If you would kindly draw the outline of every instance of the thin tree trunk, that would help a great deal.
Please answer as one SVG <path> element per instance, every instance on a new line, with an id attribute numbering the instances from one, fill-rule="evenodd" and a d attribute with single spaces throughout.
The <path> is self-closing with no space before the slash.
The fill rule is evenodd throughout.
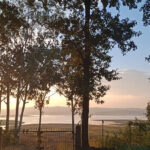
<path id="1" fill-rule="evenodd" d="M 7 110 L 6 115 L 6 134 L 9 130 L 9 124 L 10 110 L 10 91 L 9 82 L 7 85 L 7 101 L 6 104 L 7 108 L 6 112 Z"/>
<path id="2" fill-rule="evenodd" d="M 90 14 L 90 10 L 91 0 L 85 0 L 85 27 L 84 31 L 85 37 L 85 50 L 84 67 L 84 87 L 85 87 L 83 96 L 83 100 L 82 117 L 82 149 L 85 150 L 89 150 L 89 146 L 88 133 L 88 124 L 89 108 L 89 94 L 90 90 L 89 92 L 90 76 L 90 70 L 89 72 L 91 63 L 90 56 L 90 34 L 89 30 Z"/>
<path id="3" fill-rule="evenodd" d="M 39 150 L 41 149 L 41 142 L 42 144 L 41 137 L 41 127 L 42 113 L 42 108 L 43 107 L 39 108 L 39 120 L 38 131 L 37 135 L 38 133 L 38 138 L 37 145 Z"/>
<path id="4" fill-rule="evenodd" d="M 39 121 L 38 132 L 42 131 L 41 130 L 41 126 L 42 114 L 42 108 L 40 108 L 39 111 L 40 115 L 39 113 Z"/>
<path id="5" fill-rule="evenodd" d="M 73 142 L 74 140 L 74 132 L 75 134 L 74 129 L 74 110 L 73 97 L 71 97 L 71 102 L 72 114 L 72 128 L 73 138 Z"/>
<path id="6" fill-rule="evenodd" d="M 0 85 L 0 112 L 1 114 L 1 109 L 2 105 L 1 107 L 2 101 L 2 82 Z"/>
<path id="7" fill-rule="evenodd" d="M 2 95 L 0 90 L 0 115 L 1 113 L 1 109 L 2 99 Z"/>
<path id="8" fill-rule="evenodd" d="M 15 136 L 17 136 L 18 124 L 19 108 L 19 104 L 20 96 L 20 81 L 19 79 L 17 93 L 16 106 L 15 120 L 15 126 L 14 130 L 15 132 Z"/>
<path id="9" fill-rule="evenodd" d="M 21 129 L 23 118 L 25 108 L 27 97 L 28 91 L 27 93 L 28 84 L 25 89 L 25 96 L 23 101 L 22 110 L 21 111 L 19 124 L 17 133 L 19 134 L 19 133 Z"/>

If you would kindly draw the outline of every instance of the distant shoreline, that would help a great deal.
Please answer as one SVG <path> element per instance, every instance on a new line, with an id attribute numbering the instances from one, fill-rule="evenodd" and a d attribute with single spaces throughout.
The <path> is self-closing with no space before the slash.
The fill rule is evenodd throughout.
<path id="1" fill-rule="evenodd" d="M 137 116 L 145 115 L 146 111 L 146 109 L 142 108 L 103 108 L 94 107 L 90 108 L 90 115 L 110 115 L 117 116 L 118 114 L 122 116 L 134 115 Z M 46 115 L 71 115 L 71 108 L 67 107 L 45 107 L 43 110 L 43 114 Z M 28 107 L 25 109 L 24 116 L 36 115 L 40 115 L 39 114 L 38 110 L 31 107 Z M 10 114 L 11 116 L 9 117 L 14 117 L 15 115 L 15 110 L 11 109 L 13 110 L 10 110 Z M 0 116 L 4 118 L 6 114 L 6 110 L 2 110 Z"/>

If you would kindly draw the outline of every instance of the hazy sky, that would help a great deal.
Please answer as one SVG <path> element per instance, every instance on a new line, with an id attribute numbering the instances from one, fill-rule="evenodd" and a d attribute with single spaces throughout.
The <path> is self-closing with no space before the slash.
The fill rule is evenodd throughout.
<path id="1" fill-rule="evenodd" d="M 146 107 L 147 102 L 150 101 L 150 82 L 147 77 L 150 77 L 150 65 L 149 63 L 145 61 L 145 57 L 149 55 L 150 53 L 150 27 L 145 27 L 143 26 L 142 17 L 142 12 L 139 12 L 139 10 L 135 10 L 129 11 L 128 8 L 122 8 L 121 11 L 121 17 L 124 18 L 128 17 L 132 20 L 136 20 L 138 24 L 135 28 L 136 31 L 141 31 L 142 33 L 141 37 L 134 38 L 135 43 L 137 44 L 138 48 L 135 52 L 130 52 L 123 56 L 118 48 L 113 49 L 110 53 L 113 57 L 112 61 L 111 66 L 114 69 L 118 69 L 122 78 L 122 79 L 117 81 L 113 81 L 111 84 L 110 82 L 111 88 L 110 90 L 104 98 L 105 102 L 103 105 L 96 105 L 95 103 L 91 103 L 91 107 L 126 107 L 130 108 L 135 107 L 142 107 L 142 108 Z M 65 98 L 56 94 L 52 97 L 50 102 L 50 106 L 66 106 L 66 103 Z M 27 105 L 30 106 L 34 106 L 31 103 Z M 14 107 L 14 101 L 12 105 L 13 109 Z M 4 104 L 3 107 L 4 109 Z"/>

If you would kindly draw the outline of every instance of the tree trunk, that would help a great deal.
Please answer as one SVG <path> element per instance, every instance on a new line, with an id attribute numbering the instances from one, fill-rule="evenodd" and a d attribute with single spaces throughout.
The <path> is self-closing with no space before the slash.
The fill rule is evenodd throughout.
<path id="1" fill-rule="evenodd" d="M 74 132 L 75 134 L 74 129 L 74 110 L 73 97 L 71 97 L 71 102 L 72 114 L 72 133 L 73 135 L 72 136 L 74 142 Z"/>
<path id="2" fill-rule="evenodd" d="M 17 133 L 19 134 L 19 133 L 21 129 L 23 117 L 26 103 L 28 91 L 27 93 L 28 84 L 25 89 L 25 96 L 23 101 L 22 110 L 21 111 L 19 124 Z"/>
<path id="3" fill-rule="evenodd" d="M 89 95 L 90 91 L 89 87 L 90 81 L 90 64 L 91 66 L 90 53 L 90 36 L 89 26 L 90 18 L 90 10 L 91 0 L 85 0 L 85 27 L 84 31 L 85 37 L 85 50 L 84 67 L 84 75 L 83 77 L 84 81 L 84 85 L 83 100 L 82 117 L 82 149 L 85 150 L 89 150 L 89 146 L 88 133 L 88 124 L 89 108 Z"/>
<path id="4" fill-rule="evenodd" d="M 88 132 L 88 123 L 89 109 L 89 99 L 86 95 L 83 99 L 83 103 L 82 118 L 82 149 L 84 150 L 88 150 L 89 148 Z"/>
<path id="5" fill-rule="evenodd" d="M 17 137 L 18 123 L 19 110 L 19 106 L 20 94 L 20 81 L 19 79 L 17 93 L 16 106 L 15 120 L 15 127 L 14 129 L 15 133 L 16 138 Z"/>
<path id="6" fill-rule="evenodd" d="M 41 134 L 41 127 L 42 113 L 42 107 L 39 108 L 39 114 L 40 112 L 39 117 L 39 121 L 38 130 L 37 134 L 38 134 L 37 147 L 39 150 L 41 150 L 41 145 L 42 141 Z"/>
<path id="7" fill-rule="evenodd" d="M 1 107 L 2 101 L 2 95 L 0 90 L 0 115 L 1 113 L 1 109 L 2 105 Z"/>
<path id="8" fill-rule="evenodd" d="M 0 112 L 1 114 L 1 109 L 2 105 L 1 107 L 2 101 L 2 82 L 0 85 Z"/>
<path id="9" fill-rule="evenodd" d="M 10 110 L 10 91 L 9 82 L 7 85 L 7 99 L 6 106 L 7 104 L 7 109 L 6 112 L 7 110 L 6 115 L 6 134 L 9 130 L 9 124 Z"/>
<path id="10" fill-rule="evenodd" d="M 39 111 L 40 115 L 39 113 L 39 119 L 38 132 L 42 131 L 41 130 L 41 126 L 42 114 L 42 108 L 40 108 Z"/>

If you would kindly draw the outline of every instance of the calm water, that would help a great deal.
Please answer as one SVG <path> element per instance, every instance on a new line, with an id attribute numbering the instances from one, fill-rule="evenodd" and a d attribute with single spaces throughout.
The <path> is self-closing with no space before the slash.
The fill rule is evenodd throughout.
<path id="1" fill-rule="evenodd" d="M 108 115 L 110 116 L 102 115 L 93 115 L 89 120 L 90 124 L 97 125 L 101 124 L 101 121 L 96 121 L 99 120 L 134 120 L 136 118 L 143 120 L 146 120 L 146 118 L 143 114 L 143 116 L 131 116 L 133 115 L 127 116 L 112 116 Z M 43 115 L 42 118 L 42 123 L 45 124 L 51 123 L 62 124 L 70 124 L 71 122 L 71 115 Z M 30 116 L 24 116 L 23 120 L 24 124 L 38 124 L 38 119 L 39 119 L 38 115 L 34 115 Z M 80 120 L 80 116 L 75 116 L 75 123 L 79 123 L 81 119 Z M 108 121 L 104 123 L 109 124 L 113 123 L 115 122 L 109 121 L 108 123 Z M 14 120 L 14 117 L 10 117 L 11 120 Z M 6 118 L 1 118 L 0 116 L 0 119 L 4 119 Z"/>

